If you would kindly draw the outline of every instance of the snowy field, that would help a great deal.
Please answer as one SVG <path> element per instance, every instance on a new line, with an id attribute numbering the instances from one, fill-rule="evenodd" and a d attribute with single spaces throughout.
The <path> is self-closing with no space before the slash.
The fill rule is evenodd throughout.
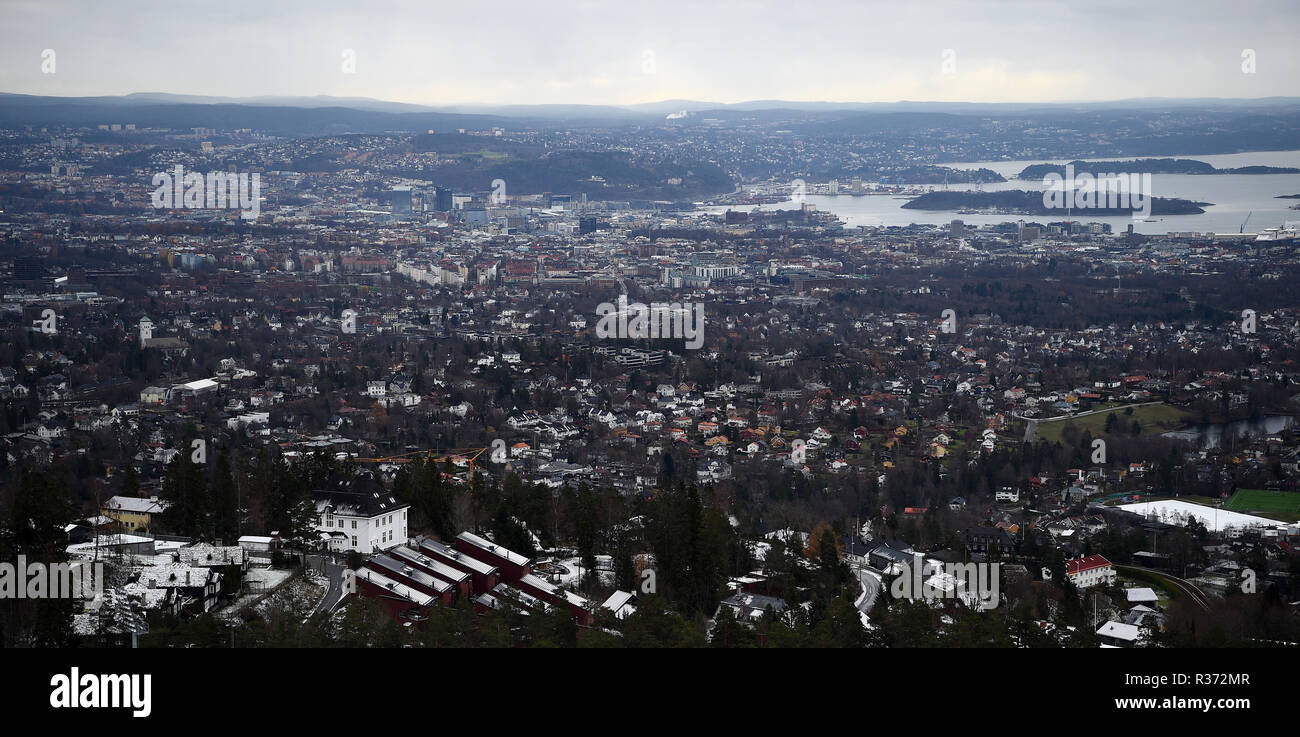
<path id="1" fill-rule="evenodd" d="M 1199 520 L 1209 531 L 1220 532 L 1228 528 L 1267 527 L 1283 526 L 1280 522 L 1266 518 L 1175 500 L 1165 500 L 1118 505 L 1122 509 L 1169 524 L 1185 525 L 1188 519 L 1193 517 Z"/>

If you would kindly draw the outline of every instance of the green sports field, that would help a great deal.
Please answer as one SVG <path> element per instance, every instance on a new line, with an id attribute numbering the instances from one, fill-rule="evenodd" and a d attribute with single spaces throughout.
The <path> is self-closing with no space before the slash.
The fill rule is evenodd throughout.
<path id="1" fill-rule="evenodd" d="M 1300 492 L 1278 491 L 1251 489 L 1238 489 L 1225 505 L 1225 509 L 1241 512 L 1252 512 L 1283 521 L 1300 521 Z"/>

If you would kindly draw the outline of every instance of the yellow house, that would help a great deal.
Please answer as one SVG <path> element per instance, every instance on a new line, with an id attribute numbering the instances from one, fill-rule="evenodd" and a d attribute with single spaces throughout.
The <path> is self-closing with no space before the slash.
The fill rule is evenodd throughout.
<path id="1" fill-rule="evenodd" d="M 160 515 L 167 504 L 156 497 L 144 498 L 121 496 L 113 496 L 101 507 L 101 512 L 121 524 L 124 530 L 133 531 L 150 529 L 155 515 Z"/>

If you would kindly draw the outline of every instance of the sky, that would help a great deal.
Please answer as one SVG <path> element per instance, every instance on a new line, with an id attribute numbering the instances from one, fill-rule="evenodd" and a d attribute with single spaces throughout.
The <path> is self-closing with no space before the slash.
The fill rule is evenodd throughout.
<path id="1" fill-rule="evenodd" d="M 114 95 L 143 92 L 232 96 L 356 96 L 426 105 L 487 104 L 625 104 L 680 99 L 730 103 L 749 100 L 1054 102 L 1159 97 L 1300 97 L 1300 0 L 1181 0 L 1177 2 L 928 0 L 883 3 L 833 0 L 640 0 L 485 0 L 394 2 L 387 0 L 219 0 L 212 2 L 133 0 L 0 0 L 0 91 L 55 96 Z"/>

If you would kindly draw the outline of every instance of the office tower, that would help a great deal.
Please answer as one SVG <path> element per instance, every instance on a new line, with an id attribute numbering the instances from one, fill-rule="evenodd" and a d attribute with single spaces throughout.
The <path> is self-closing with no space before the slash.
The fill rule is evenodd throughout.
<path id="1" fill-rule="evenodd" d="M 409 214 L 412 210 L 412 196 L 410 187 L 394 187 L 391 193 L 392 214 Z"/>
<path id="2" fill-rule="evenodd" d="M 436 187 L 435 192 L 434 205 L 434 209 L 439 212 L 450 212 L 453 208 L 453 204 L 452 189 L 443 187 Z"/>

